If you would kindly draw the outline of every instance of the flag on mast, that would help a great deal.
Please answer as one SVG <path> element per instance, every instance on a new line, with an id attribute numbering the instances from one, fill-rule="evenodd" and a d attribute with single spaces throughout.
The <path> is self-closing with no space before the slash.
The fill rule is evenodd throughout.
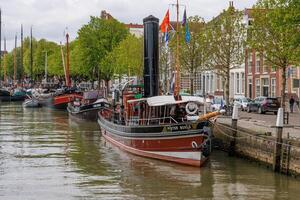
<path id="1" fill-rule="evenodd" d="M 186 27 L 185 28 L 185 39 L 186 43 L 190 43 L 190 38 L 191 40 L 190 36 L 191 38 L 190 33 L 190 31 L 189 30 L 187 17 L 186 13 L 186 9 L 185 8 L 183 17 L 182 26 Z"/>
<path id="2" fill-rule="evenodd" d="M 161 32 L 164 33 L 168 32 L 170 25 L 169 10 L 167 10 L 167 12 L 163 20 L 161 25 L 160 26 Z"/>
<path id="3" fill-rule="evenodd" d="M 168 47 L 169 35 L 168 29 L 167 32 L 165 34 L 165 43 L 166 49 Z"/>
<path id="4" fill-rule="evenodd" d="M 187 22 L 186 10 L 185 8 L 184 12 L 182 24 L 183 28 L 185 26 Z"/>

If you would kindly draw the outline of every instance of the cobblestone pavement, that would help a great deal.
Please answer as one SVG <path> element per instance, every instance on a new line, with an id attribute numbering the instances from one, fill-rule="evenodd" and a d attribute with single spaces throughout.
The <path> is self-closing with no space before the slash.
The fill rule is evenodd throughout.
<path id="1" fill-rule="evenodd" d="M 260 114 L 254 113 L 248 113 L 243 111 L 239 111 L 239 115 L 238 126 L 249 129 L 254 130 L 258 133 L 263 134 L 268 132 L 272 134 L 274 137 L 276 134 L 276 128 L 274 127 L 276 124 L 276 118 L 277 116 L 273 113 Z M 289 124 L 284 126 L 283 133 L 283 137 L 286 137 L 288 132 L 290 136 L 291 137 L 300 139 L 300 113 L 298 109 L 295 113 L 290 113 Z M 229 117 L 221 117 L 217 119 L 217 123 L 218 122 L 231 125 L 231 118 Z"/>

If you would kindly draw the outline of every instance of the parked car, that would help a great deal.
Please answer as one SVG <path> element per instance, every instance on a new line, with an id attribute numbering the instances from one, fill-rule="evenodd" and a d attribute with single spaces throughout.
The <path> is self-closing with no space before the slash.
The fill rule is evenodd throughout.
<path id="1" fill-rule="evenodd" d="M 249 102 L 247 108 L 247 112 L 250 112 L 255 111 L 259 113 L 259 114 L 263 114 L 267 112 L 274 112 L 274 114 L 277 114 L 278 109 L 280 106 L 280 104 L 277 98 L 263 97 L 258 97 L 253 100 L 254 101 Z"/>
<path id="2" fill-rule="evenodd" d="M 238 98 L 234 99 L 234 105 L 237 105 L 239 109 L 241 109 L 243 111 L 247 109 L 248 104 L 251 100 L 251 99 L 244 97 L 240 97 L 242 98 Z"/>
<path id="3" fill-rule="evenodd" d="M 215 98 L 212 100 L 211 107 L 212 111 L 216 111 L 221 110 L 224 106 L 225 104 L 226 106 L 225 100 L 224 100 L 221 98 Z"/>

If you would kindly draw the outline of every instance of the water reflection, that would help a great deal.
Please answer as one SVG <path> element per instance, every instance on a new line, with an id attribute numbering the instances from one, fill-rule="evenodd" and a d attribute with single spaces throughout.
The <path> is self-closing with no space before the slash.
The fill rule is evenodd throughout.
<path id="1" fill-rule="evenodd" d="M 104 141 L 99 134 L 98 124 L 84 121 L 77 121 L 69 118 L 66 112 L 52 110 L 47 108 L 35 109 L 23 109 L 20 104 L 0 104 L 0 199 L 300 199 L 298 189 L 300 185 L 298 180 L 275 174 L 265 168 L 244 160 L 232 158 L 221 152 L 214 152 L 211 158 L 204 167 L 200 169 L 139 157 L 126 153 Z"/>

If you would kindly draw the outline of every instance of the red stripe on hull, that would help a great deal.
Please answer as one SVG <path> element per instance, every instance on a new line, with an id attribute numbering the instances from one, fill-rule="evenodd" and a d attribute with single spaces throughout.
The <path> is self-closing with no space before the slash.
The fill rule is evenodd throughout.
<path id="1" fill-rule="evenodd" d="M 198 167 L 202 166 L 207 158 L 201 155 L 201 161 L 199 155 L 199 159 L 183 158 L 171 156 L 163 155 L 159 154 L 159 152 L 176 152 L 187 153 L 201 151 L 199 148 L 192 148 L 192 142 L 195 141 L 202 142 L 196 144 L 200 145 L 203 141 L 203 136 L 192 136 L 184 138 L 164 139 L 154 139 L 150 140 L 140 139 L 127 139 L 119 137 L 119 139 L 115 139 L 118 137 L 115 135 L 110 133 L 105 130 L 101 129 L 102 130 L 102 134 L 104 138 L 122 149 L 126 151 L 140 156 L 168 161 L 177 163 L 187 165 Z M 159 143 L 162 146 L 158 147 Z M 153 145 L 154 147 L 150 146 Z"/>
<path id="2" fill-rule="evenodd" d="M 77 98 L 81 99 L 83 98 L 82 95 L 74 94 L 66 94 L 64 95 L 63 95 L 55 97 L 54 98 L 53 106 L 59 108 L 66 108 L 68 103 L 74 101 L 76 97 Z"/>

